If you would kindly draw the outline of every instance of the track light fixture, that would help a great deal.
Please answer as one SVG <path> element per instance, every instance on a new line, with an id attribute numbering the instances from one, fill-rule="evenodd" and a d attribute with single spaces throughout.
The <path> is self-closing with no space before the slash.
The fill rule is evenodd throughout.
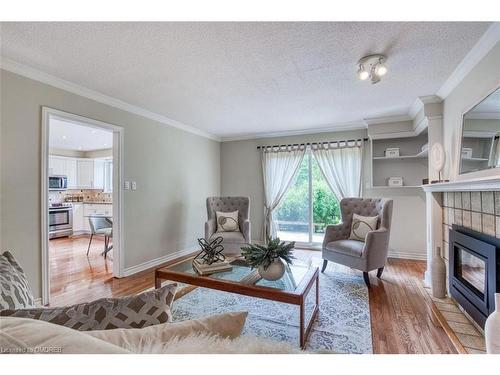
<path id="1" fill-rule="evenodd" d="M 357 74 L 359 79 L 364 81 L 370 78 L 372 84 L 378 83 L 381 79 L 388 71 L 386 64 L 385 66 L 386 58 L 384 55 L 378 54 L 371 54 L 360 59 L 357 64 L 358 68 Z"/>

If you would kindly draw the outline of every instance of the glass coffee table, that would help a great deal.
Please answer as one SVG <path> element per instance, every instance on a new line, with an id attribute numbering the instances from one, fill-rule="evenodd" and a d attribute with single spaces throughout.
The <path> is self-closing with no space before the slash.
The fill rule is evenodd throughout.
<path id="1" fill-rule="evenodd" d="M 294 264 L 286 267 L 285 275 L 280 279 L 275 281 L 269 281 L 262 279 L 256 270 L 252 270 L 240 256 L 227 259 L 233 267 L 231 271 L 217 273 L 206 276 L 199 275 L 193 268 L 192 264 L 193 258 L 189 258 L 174 264 L 160 268 L 155 270 L 155 288 L 161 287 L 162 281 L 168 280 L 211 289 L 275 301 L 299 306 L 300 310 L 299 319 L 300 347 L 304 348 L 313 323 L 319 309 L 319 268 L 302 264 Z M 305 301 L 315 283 L 315 303 L 309 320 L 306 325 Z"/>

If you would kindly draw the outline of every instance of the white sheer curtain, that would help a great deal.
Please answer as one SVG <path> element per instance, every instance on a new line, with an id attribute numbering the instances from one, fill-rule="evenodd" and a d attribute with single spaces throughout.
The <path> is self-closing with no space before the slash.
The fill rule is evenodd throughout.
<path id="1" fill-rule="evenodd" d="M 274 238 L 277 233 L 277 226 L 273 219 L 273 211 L 277 208 L 293 181 L 303 160 L 305 153 L 305 146 L 291 147 L 283 148 L 264 148 L 261 154 L 263 175 L 265 201 L 264 204 L 264 215 L 263 238 L 266 242 L 268 238 Z"/>
<path id="2" fill-rule="evenodd" d="M 312 149 L 321 171 L 330 187 L 339 200 L 345 197 L 361 197 L 361 191 L 362 170 L 363 148 L 363 139 L 351 142 L 344 142 L 329 144 L 319 144 Z"/>

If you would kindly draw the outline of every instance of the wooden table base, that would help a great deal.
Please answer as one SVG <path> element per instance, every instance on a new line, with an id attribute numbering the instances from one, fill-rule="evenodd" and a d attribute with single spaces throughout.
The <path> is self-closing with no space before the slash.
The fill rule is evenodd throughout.
<path id="1" fill-rule="evenodd" d="M 319 277 L 317 274 L 316 281 L 316 286 L 315 305 L 310 320 L 305 328 L 305 304 L 307 296 L 309 291 L 306 291 L 303 300 L 300 305 L 300 345 L 301 349 L 305 349 L 306 343 L 311 330 L 315 319 L 319 311 Z"/>

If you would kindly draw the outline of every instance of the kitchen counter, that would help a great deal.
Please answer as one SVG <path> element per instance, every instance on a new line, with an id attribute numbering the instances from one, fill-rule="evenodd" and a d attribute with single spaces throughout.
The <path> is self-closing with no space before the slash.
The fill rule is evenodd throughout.
<path id="1" fill-rule="evenodd" d="M 103 201 L 95 202 L 89 201 L 85 201 L 83 202 L 66 202 L 64 203 L 81 204 L 101 204 L 112 205 L 112 202 L 101 202 Z"/>

